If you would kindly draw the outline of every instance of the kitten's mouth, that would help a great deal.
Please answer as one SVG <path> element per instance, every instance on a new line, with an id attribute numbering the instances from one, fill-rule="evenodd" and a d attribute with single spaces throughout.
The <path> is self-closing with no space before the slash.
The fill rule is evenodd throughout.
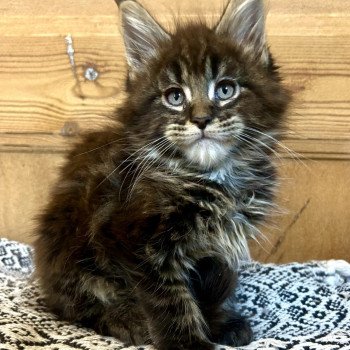
<path id="1" fill-rule="evenodd" d="M 199 136 L 191 142 L 191 145 L 202 144 L 208 143 L 217 142 L 217 140 L 203 131 L 202 130 L 201 135 L 197 135 Z"/>
<path id="2" fill-rule="evenodd" d="M 195 143 L 198 142 L 218 142 L 221 140 L 219 140 L 215 137 L 204 130 L 201 130 L 201 133 L 195 141 Z"/>
<path id="3" fill-rule="evenodd" d="M 205 130 L 201 130 L 201 135 L 199 139 L 201 140 L 204 139 L 213 139 L 211 137 L 206 134 L 208 133 L 205 133 Z"/>

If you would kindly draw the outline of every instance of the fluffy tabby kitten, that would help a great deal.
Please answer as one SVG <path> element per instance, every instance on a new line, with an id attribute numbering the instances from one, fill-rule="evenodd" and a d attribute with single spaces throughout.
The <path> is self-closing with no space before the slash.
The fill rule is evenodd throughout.
<path id="1" fill-rule="evenodd" d="M 258 233 L 257 226 L 271 209 L 275 178 L 275 171 L 271 161 L 290 97 L 282 85 L 265 40 L 263 0 L 230 1 L 216 26 L 210 29 L 200 21 L 179 25 L 174 33 L 166 32 L 139 3 L 131 0 L 119 2 L 127 60 L 129 68 L 125 103 L 115 114 L 116 126 L 85 135 L 80 143 L 71 152 L 47 207 L 41 217 L 36 248 L 37 271 L 49 306 L 62 318 L 75 321 L 131 344 L 153 343 L 159 350 L 180 349 L 215 349 L 215 344 L 243 345 L 251 341 L 250 325 L 232 308 L 237 264 L 248 257 L 247 239 Z"/>

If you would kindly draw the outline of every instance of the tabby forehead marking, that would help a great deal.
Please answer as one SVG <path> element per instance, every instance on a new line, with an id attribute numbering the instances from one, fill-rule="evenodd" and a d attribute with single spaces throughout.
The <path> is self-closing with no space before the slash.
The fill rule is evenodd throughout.
<path id="1" fill-rule="evenodd" d="M 187 102 L 191 102 L 192 100 L 192 93 L 191 89 L 187 86 L 183 86 L 183 89 Z"/>
<path id="2" fill-rule="evenodd" d="M 214 101 L 215 99 L 215 92 L 216 82 L 212 80 L 212 81 L 209 82 L 208 91 L 208 96 L 211 101 Z"/>

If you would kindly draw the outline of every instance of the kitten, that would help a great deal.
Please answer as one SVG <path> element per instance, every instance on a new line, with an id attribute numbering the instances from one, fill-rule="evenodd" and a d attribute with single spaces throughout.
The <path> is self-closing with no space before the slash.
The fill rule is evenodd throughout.
<path id="1" fill-rule="evenodd" d="M 153 344 L 158 349 L 215 349 L 215 344 L 242 345 L 250 342 L 252 334 L 248 322 L 232 308 L 232 295 L 236 282 L 236 272 L 239 262 L 248 258 L 247 239 L 259 233 L 257 226 L 271 210 L 276 175 L 272 159 L 290 96 L 283 87 L 265 40 L 263 0 L 230 1 L 216 26 L 211 29 L 199 21 L 177 26 L 175 33 L 166 32 L 139 3 L 131 0 L 119 2 L 128 69 L 125 104 L 113 114 L 118 123 L 104 130 L 87 134 L 70 153 L 48 205 L 41 216 L 37 240 L 35 244 L 37 271 L 48 304 L 61 318 L 79 322 L 104 334 L 113 336 L 129 344 Z"/>

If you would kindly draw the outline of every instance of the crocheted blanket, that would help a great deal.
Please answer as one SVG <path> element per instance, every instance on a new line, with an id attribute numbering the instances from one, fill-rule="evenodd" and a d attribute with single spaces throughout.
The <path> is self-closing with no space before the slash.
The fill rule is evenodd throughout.
<path id="1" fill-rule="evenodd" d="M 252 263 L 243 267 L 240 272 L 240 283 L 237 293 L 238 304 L 252 323 L 255 339 L 250 345 L 239 348 L 244 350 L 292 349 L 325 350 L 350 349 L 350 264 L 344 261 L 334 260 L 321 262 L 313 262 L 302 264 L 295 263 L 280 265 Z M 85 350 L 104 349 L 134 349 L 138 348 L 124 346 L 117 339 L 100 336 L 90 329 L 58 320 L 46 307 L 36 281 L 31 277 L 33 270 L 32 256 L 33 252 L 30 246 L 0 238 L 0 350 L 24 349 L 29 350 L 41 349 L 62 350 L 81 349 Z M 152 349 L 152 347 L 142 347 L 141 349 Z"/>

